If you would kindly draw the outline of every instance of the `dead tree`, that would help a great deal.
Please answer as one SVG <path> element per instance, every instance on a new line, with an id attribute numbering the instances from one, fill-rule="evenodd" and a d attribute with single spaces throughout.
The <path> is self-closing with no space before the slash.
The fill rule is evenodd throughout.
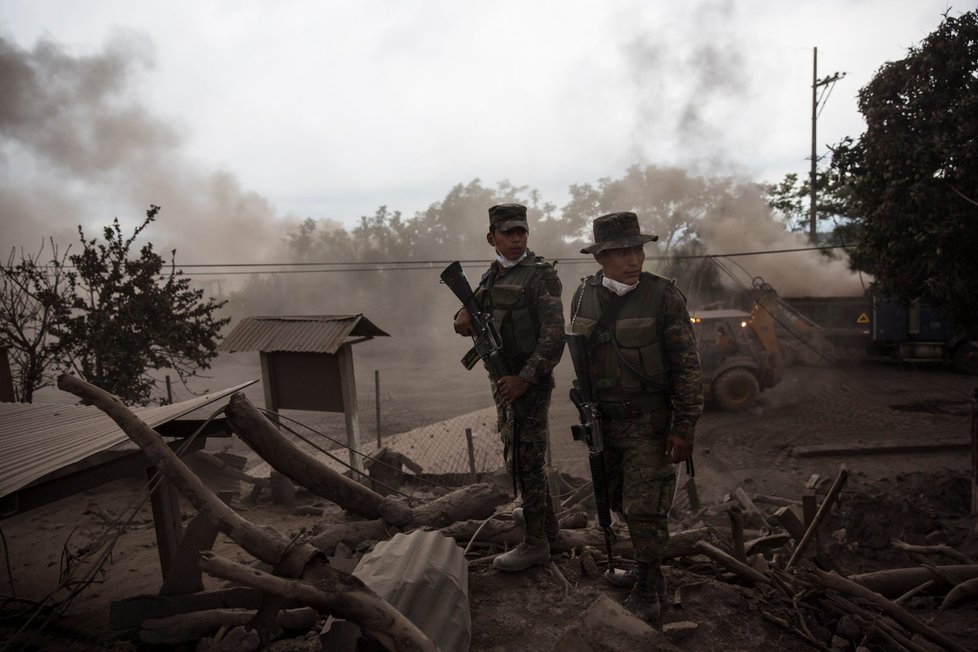
<path id="1" fill-rule="evenodd" d="M 484 483 L 468 486 L 412 509 L 395 496 L 384 497 L 352 479 L 339 473 L 293 444 L 240 392 L 231 396 L 227 410 L 228 422 L 232 430 L 276 470 L 312 492 L 368 520 L 382 519 L 376 528 L 391 526 L 398 528 L 426 526 L 431 527 L 442 527 L 460 520 L 485 518 L 491 515 L 497 506 L 510 500 L 505 494 Z M 349 540 L 345 534 L 339 533 L 336 540 Z M 353 525 L 353 531 L 363 526 Z"/>
<path id="2" fill-rule="evenodd" d="M 431 641 L 411 622 L 357 578 L 330 567 L 323 553 L 308 543 L 292 542 L 274 529 L 258 526 L 243 518 L 211 492 L 162 440 L 159 435 L 137 417 L 116 397 L 75 377 L 63 374 L 58 381 L 59 388 L 72 393 L 102 410 L 143 450 L 153 465 L 162 472 L 199 512 L 211 520 L 216 527 L 257 559 L 273 566 L 276 573 L 292 579 L 281 580 L 290 595 L 303 599 L 315 595 L 309 605 L 358 624 L 363 631 L 388 650 L 437 650 Z M 279 594 L 264 575 L 252 569 L 242 572 L 232 564 L 228 572 L 221 575 L 222 565 L 209 555 L 205 562 L 208 571 L 220 576 L 230 575 L 240 582 Z M 276 609 L 259 611 L 256 622 L 260 629 L 273 627 L 280 602 L 270 601 Z"/>

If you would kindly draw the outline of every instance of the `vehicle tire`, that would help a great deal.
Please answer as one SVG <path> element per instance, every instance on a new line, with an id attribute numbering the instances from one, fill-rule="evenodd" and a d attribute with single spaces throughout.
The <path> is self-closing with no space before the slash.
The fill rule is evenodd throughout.
<path id="1" fill-rule="evenodd" d="M 722 409 L 730 411 L 741 411 L 753 405 L 759 392 L 759 384 L 754 374 L 744 369 L 734 369 L 724 373 L 715 380 L 713 388 L 713 398 Z"/>
<path id="2" fill-rule="evenodd" d="M 978 345 L 974 342 L 965 342 L 956 348 L 953 354 L 952 360 L 955 367 L 959 372 L 971 375 L 978 375 Z"/>

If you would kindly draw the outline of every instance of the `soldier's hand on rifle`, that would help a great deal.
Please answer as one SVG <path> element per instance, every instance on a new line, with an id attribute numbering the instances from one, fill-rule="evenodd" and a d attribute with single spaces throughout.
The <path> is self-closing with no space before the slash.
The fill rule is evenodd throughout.
<path id="1" fill-rule="evenodd" d="M 457 334 L 464 336 L 473 336 L 474 334 L 471 327 L 471 316 L 465 308 L 462 308 L 457 314 L 454 321 L 454 329 Z"/>
<path id="2" fill-rule="evenodd" d="M 509 375 L 501 378 L 497 383 L 498 391 L 500 395 L 506 402 L 511 403 L 523 396 L 528 390 L 530 385 L 519 376 Z"/>
<path id="3" fill-rule="evenodd" d="M 692 443 L 678 437 L 669 435 L 666 448 L 666 454 L 670 459 L 672 463 L 678 463 L 687 459 L 692 455 L 693 447 Z"/>

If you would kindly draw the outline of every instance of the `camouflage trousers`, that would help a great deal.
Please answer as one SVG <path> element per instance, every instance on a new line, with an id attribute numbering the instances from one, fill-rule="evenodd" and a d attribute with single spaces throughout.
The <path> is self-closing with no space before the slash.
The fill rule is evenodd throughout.
<path id="1" fill-rule="evenodd" d="M 611 508 L 623 515 L 633 543 L 636 561 L 659 564 L 664 556 L 669 537 L 667 520 L 676 488 L 676 469 L 665 454 L 670 415 L 669 410 L 658 410 L 652 413 L 632 418 L 603 421 L 605 450 L 603 456 L 608 484 L 608 495 Z"/>
<path id="2" fill-rule="evenodd" d="M 516 468 L 516 477 L 521 497 L 527 537 L 542 538 L 549 534 L 554 537 L 559 528 L 546 477 L 546 454 L 548 438 L 548 415 L 552 389 L 548 387 L 533 387 L 520 400 L 525 412 L 524 417 L 517 417 L 513 408 L 499 398 L 494 385 L 493 392 L 497 409 L 498 427 L 503 444 L 506 467 L 511 476 Z M 514 447 L 514 432 L 517 442 Z"/>

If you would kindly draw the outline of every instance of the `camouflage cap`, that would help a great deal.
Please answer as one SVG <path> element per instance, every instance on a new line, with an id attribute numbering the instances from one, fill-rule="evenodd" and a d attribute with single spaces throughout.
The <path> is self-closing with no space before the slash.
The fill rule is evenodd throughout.
<path id="1" fill-rule="evenodd" d="M 514 228 L 520 227 L 528 231 L 528 226 L 526 216 L 527 210 L 525 206 L 515 203 L 505 203 L 490 207 L 488 212 L 489 216 L 490 226 L 496 229 L 504 232 Z"/>
<path id="2" fill-rule="evenodd" d="M 628 248 L 659 240 L 658 236 L 641 234 L 637 216 L 634 212 L 616 212 L 597 217 L 593 223 L 593 234 L 595 243 L 581 250 L 581 253 L 596 254 L 608 249 Z"/>

